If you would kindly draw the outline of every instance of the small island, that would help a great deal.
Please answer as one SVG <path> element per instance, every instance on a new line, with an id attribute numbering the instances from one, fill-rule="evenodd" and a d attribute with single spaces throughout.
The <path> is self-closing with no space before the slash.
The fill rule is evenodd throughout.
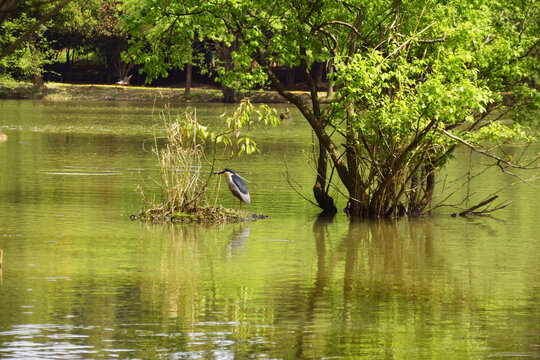
<path id="1" fill-rule="evenodd" d="M 165 144 L 158 140 L 155 134 L 153 150 L 159 170 L 159 179 L 153 179 L 154 183 L 159 185 L 159 194 L 144 184 L 140 184 L 137 188 L 143 202 L 143 210 L 138 214 L 129 216 L 133 220 L 143 220 L 157 222 L 190 223 L 236 223 L 268 218 L 268 216 L 237 209 L 231 209 L 216 205 L 219 186 L 212 186 L 220 174 L 224 174 L 232 195 L 247 205 L 251 202 L 246 185 L 237 173 L 220 164 L 238 157 L 249 155 L 259 151 L 256 144 L 246 130 L 261 123 L 275 126 L 280 122 L 276 111 L 261 103 L 257 108 L 247 98 L 240 102 L 238 107 L 223 123 L 223 128 L 212 129 L 199 123 L 195 108 L 186 110 L 183 116 L 172 116 L 168 107 L 160 113 L 160 118 L 165 128 Z M 214 149 L 209 156 L 206 148 Z M 214 171 L 223 167 L 223 171 Z"/>
<path id="2" fill-rule="evenodd" d="M 255 221 L 256 220 L 270 218 L 267 215 L 254 213 L 244 210 L 227 208 L 220 206 L 207 206 L 191 212 L 176 212 L 164 211 L 160 209 L 151 209 L 143 211 L 136 215 L 131 215 L 130 219 L 134 221 L 137 220 L 157 222 L 188 223 L 216 223 L 220 224 L 225 223 L 235 223 Z"/>

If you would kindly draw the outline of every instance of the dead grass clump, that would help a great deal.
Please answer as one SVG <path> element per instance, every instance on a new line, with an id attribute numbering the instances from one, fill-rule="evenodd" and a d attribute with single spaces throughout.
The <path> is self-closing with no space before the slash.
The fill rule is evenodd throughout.
<path id="1" fill-rule="evenodd" d="M 198 209 L 207 205 L 207 200 L 205 196 L 209 178 L 203 179 L 201 170 L 205 147 L 204 138 L 204 128 L 197 121 L 196 112 L 186 111 L 185 117 L 172 119 L 170 112 L 170 108 L 166 107 L 165 111 L 161 112 L 160 117 L 164 124 L 166 142 L 164 146 L 159 146 L 157 137 L 155 134 L 153 152 L 158 160 L 160 194 L 159 198 L 151 197 L 150 193 L 139 186 L 139 191 L 145 204 L 146 212 L 161 213 L 163 217 L 178 213 L 193 213 Z"/>

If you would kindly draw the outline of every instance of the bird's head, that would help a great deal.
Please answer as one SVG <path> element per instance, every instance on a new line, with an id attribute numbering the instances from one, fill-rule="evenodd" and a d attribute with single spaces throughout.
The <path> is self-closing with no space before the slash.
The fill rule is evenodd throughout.
<path id="1" fill-rule="evenodd" d="M 215 172 L 215 174 L 231 173 L 229 174 L 233 175 L 236 174 L 234 171 L 228 168 L 226 168 L 218 172 Z"/>

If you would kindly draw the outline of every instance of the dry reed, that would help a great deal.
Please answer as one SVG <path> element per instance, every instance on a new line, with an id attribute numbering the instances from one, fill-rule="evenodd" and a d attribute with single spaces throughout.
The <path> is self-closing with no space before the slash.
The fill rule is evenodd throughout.
<path id="1" fill-rule="evenodd" d="M 197 123 L 196 112 L 187 110 L 183 118 L 179 117 L 175 119 L 171 118 L 170 108 L 166 107 L 160 114 L 165 130 L 166 144 L 160 146 L 158 138 L 155 134 L 153 152 L 157 158 L 159 169 L 159 179 L 161 199 L 157 200 L 150 197 L 148 193 L 139 187 L 139 192 L 148 209 L 159 210 L 164 214 L 171 214 L 179 212 L 190 213 L 207 204 L 205 194 L 208 181 L 201 176 L 201 162 L 203 158 L 205 146 L 200 135 L 201 126 Z"/>

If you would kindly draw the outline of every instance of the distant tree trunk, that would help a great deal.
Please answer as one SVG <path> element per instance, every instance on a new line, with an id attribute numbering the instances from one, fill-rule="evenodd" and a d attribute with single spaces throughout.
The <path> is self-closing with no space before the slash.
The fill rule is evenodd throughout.
<path id="1" fill-rule="evenodd" d="M 192 83 L 192 72 L 193 67 L 191 62 L 188 62 L 186 66 L 186 79 L 184 95 L 187 96 L 191 95 L 190 94 Z"/>
<path id="2" fill-rule="evenodd" d="M 110 52 L 110 58 L 112 63 L 112 67 L 114 70 L 114 74 L 117 78 L 117 84 L 125 85 L 129 85 L 129 82 L 131 78 L 131 75 L 127 75 L 132 71 L 134 64 L 131 60 L 129 64 L 122 61 L 121 54 L 120 52 Z"/>
<path id="3" fill-rule="evenodd" d="M 314 68 L 313 80 L 315 88 L 317 91 L 322 85 L 323 71 L 324 65 L 319 63 L 313 65 L 315 69 Z"/>
<path id="4" fill-rule="evenodd" d="M 108 84 L 113 83 L 118 76 L 115 71 L 116 71 L 115 63 L 114 62 L 113 57 L 110 53 L 106 53 L 106 64 L 107 62 L 106 69 L 106 83 Z"/>
<path id="5" fill-rule="evenodd" d="M 235 100 L 235 91 L 234 89 L 223 85 L 222 87 L 223 99 L 224 102 L 234 102 Z"/>
<path id="6" fill-rule="evenodd" d="M 332 75 L 334 72 L 333 62 L 331 59 L 328 63 L 327 74 L 326 79 L 327 77 L 327 98 L 332 99 L 334 94 L 334 89 L 332 81 Z"/>
<path id="7" fill-rule="evenodd" d="M 31 56 L 33 60 L 32 70 L 33 72 L 32 76 L 33 82 L 33 88 L 37 90 L 43 88 L 44 84 L 43 77 L 42 79 L 41 72 L 41 63 L 39 60 L 39 56 L 38 51 L 33 43 L 31 43 L 30 46 L 30 50 Z"/>
<path id="8" fill-rule="evenodd" d="M 70 49 L 68 46 L 66 49 L 66 59 L 65 63 L 66 71 L 66 76 L 67 78 L 67 74 L 69 69 L 70 63 L 69 64 L 70 53 Z"/>
<path id="9" fill-rule="evenodd" d="M 33 76 L 33 88 L 35 89 L 39 89 L 43 88 L 44 84 L 44 83 L 43 79 L 41 75 L 37 73 L 36 72 Z"/>
<path id="10" fill-rule="evenodd" d="M 193 42 L 191 45 L 191 50 L 189 56 L 189 60 L 186 65 L 186 74 L 185 89 L 184 94 L 186 97 L 190 95 L 192 84 L 193 63 Z"/>
<path id="11" fill-rule="evenodd" d="M 70 83 L 72 79 L 72 60 L 74 56 L 75 52 L 75 50 L 73 49 L 71 49 L 71 53 L 70 55 L 69 47 L 66 56 L 66 82 Z"/>
<path id="12" fill-rule="evenodd" d="M 220 57 L 223 62 L 226 71 L 233 71 L 235 66 L 231 55 L 233 50 L 232 48 L 234 45 L 227 46 L 224 44 L 220 44 Z M 222 84 L 223 102 L 235 102 L 235 90 L 232 88 Z"/>
<path id="13" fill-rule="evenodd" d="M 295 86 L 295 69 L 293 68 L 288 68 L 286 72 L 286 85 L 288 89 L 293 90 Z"/>

